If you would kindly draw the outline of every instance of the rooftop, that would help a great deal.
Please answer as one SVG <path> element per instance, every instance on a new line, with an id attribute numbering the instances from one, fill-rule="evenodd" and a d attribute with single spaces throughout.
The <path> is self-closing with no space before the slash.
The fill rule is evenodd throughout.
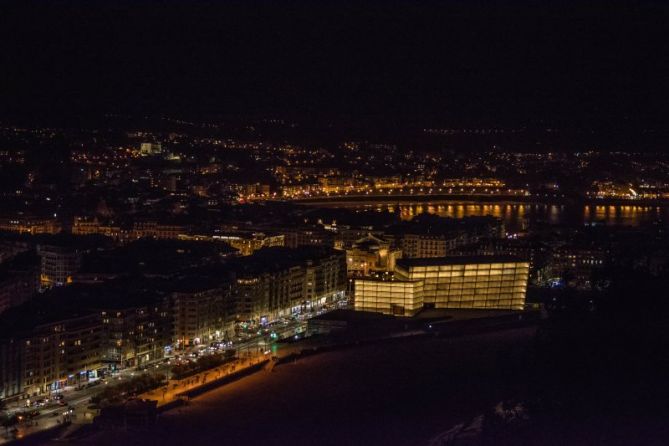
<path id="1" fill-rule="evenodd" d="M 409 280 L 391 275 L 387 275 L 385 276 L 372 276 L 358 277 L 353 280 L 356 282 L 360 281 L 371 282 L 396 282 L 407 283 L 422 282 L 419 280 Z"/>
<path id="2" fill-rule="evenodd" d="M 337 251 L 332 248 L 328 248 L 316 246 L 302 246 L 297 248 L 277 247 L 264 248 L 257 251 L 253 255 L 232 260 L 229 264 L 232 270 L 240 272 L 252 274 L 279 271 L 294 266 L 304 265 L 309 261 L 316 263 L 320 260 L 335 255 L 339 255 L 344 256 L 343 251 Z"/>
<path id="3" fill-rule="evenodd" d="M 18 335 L 22 332 L 29 331 L 41 325 L 92 315 L 100 310 L 117 310 L 145 306 L 159 302 L 166 293 L 160 290 L 165 288 L 165 281 L 125 278 L 114 281 L 96 285 L 78 284 L 54 289 L 19 306 L 9 309 L 0 316 L 0 337 Z"/>
<path id="4" fill-rule="evenodd" d="M 222 242 L 197 242 L 191 241 L 142 239 L 115 249 L 93 252 L 84 258 L 81 273 L 86 274 L 96 273 L 103 274 L 149 274 L 168 275 L 186 269 L 220 260 L 221 255 L 235 251 L 228 245 Z"/>
<path id="5" fill-rule="evenodd" d="M 471 264 L 511 263 L 522 262 L 526 262 L 528 261 L 514 256 L 488 256 L 482 255 L 480 256 L 455 256 L 428 258 L 422 258 L 400 259 L 397 261 L 397 265 L 404 268 L 423 266 L 458 265 Z"/>
<path id="6" fill-rule="evenodd" d="M 218 274 L 213 274 L 214 270 L 209 271 L 203 270 L 195 270 L 189 271 L 184 275 L 174 279 L 169 282 L 169 290 L 178 293 L 182 293 L 186 294 L 191 293 L 198 293 L 220 288 L 224 286 L 227 278 L 222 268 L 218 268 Z"/>

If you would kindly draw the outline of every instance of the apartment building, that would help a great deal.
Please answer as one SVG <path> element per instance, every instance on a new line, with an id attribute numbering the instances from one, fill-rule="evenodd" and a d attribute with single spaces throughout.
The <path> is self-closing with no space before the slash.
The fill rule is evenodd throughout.
<path id="1" fill-rule="evenodd" d="M 240 259 L 230 267 L 235 278 L 231 292 L 239 320 L 262 320 L 311 311 L 344 297 L 346 286 L 346 272 L 345 253 L 327 248 L 303 247 L 298 249 L 278 248 L 269 248 L 261 250 L 252 256 Z"/>
<path id="2" fill-rule="evenodd" d="M 40 276 L 41 288 L 48 288 L 56 286 L 61 286 L 72 283 L 72 277 L 81 267 L 82 254 L 79 249 L 63 245 L 57 245 L 43 244 L 37 246 L 37 252 L 41 259 Z"/>
<path id="3" fill-rule="evenodd" d="M 103 327 L 99 316 L 91 313 L 75 315 L 65 318 L 53 317 L 53 321 L 46 321 L 44 315 L 28 318 L 40 305 L 28 308 L 18 307 L 5 313 L 2 320 L 6 325 L 0 335 L 0 398 L 21 397 L 30 397 L 48 394 L 67 385 L 76 385 L 96 376 L 103 367 L 102 359 Z M 31 324 L 31 320 L 39 319 L 36 324 Z M 11 317 L 13 323 L 9 323 Z"/>
<path id="4" fill-rule="evenodd" d="M 178 291 L 173 292 L 171 297 L 172 301 L 173 332 L 172 341 L 178 347 L 186 347 L 191 345 L 209 342 L 215 339 L 230 338 L 234 332 L 234 324 L 236 316 L 229 285 L 223 285 L 219 283 L 206 283 L 205 279 L 200 278 L 197 282 L 188 283 L 183 282 L 177 287 Z"/>

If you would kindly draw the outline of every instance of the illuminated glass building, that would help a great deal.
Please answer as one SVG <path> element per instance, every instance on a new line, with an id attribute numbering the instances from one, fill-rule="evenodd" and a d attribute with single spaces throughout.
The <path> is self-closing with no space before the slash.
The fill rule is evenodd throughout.
<path id="1" fill-rule="evenodd" d="M 379 313 L 401 316 L 412 316 L 423 308 L 423 282 L 419 281 L 373 278 L 355 279 L 355 287 L 354 304 L 355 310 L 364 311 L 381 312 Z"/>
<path id="2" fill-rule="evenodd" d="M 467 257 L 452 257 L 409 259 L 398 260 L 395 275 L 400 280 L 423 281 L 423 299 L 425 307 L 436 308 L 460 308 L 475 309 L 479 308 L 520 310 L 524 308 L 529 271 L 529 262 L 514 257 L 502 256 L 481 256 Z"/>

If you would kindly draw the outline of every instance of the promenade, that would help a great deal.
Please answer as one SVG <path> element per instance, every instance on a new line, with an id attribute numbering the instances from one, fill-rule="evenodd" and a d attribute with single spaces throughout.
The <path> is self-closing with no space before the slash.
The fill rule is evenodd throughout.
<path id="1" fill-rule="evenodd" d="M 234 375 L 259 364 L 268 359 L 267 355 L 259 354 L 255 354 L 247 357 L 238 359 L 232 362 L 207 370 L 192 375 L 181 379 L 170 379 L 164 387 L 154 389 L 139 395 L 137 398 L 157 401 L 159 408 L 183 398 L 185 393 L 189 392 L 226 377 Z"/>

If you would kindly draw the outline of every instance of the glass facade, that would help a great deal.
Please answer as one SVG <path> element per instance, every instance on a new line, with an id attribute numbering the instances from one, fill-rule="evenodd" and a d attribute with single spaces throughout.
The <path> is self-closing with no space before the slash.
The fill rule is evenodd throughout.
<path id="1" fill-rule="evenodd" d="M 366 279 L 355 279 L 355 285 L 354 304 L 355 310 L 379 312 L 385 314 L 403 316 L 411 316 L 423 308 L 423 283 L 420 281 L 386 280 L 368 278 Z"/>
<path id="2" fill-rule="evenodd" d="M 525 301 L 529 271 L 529 262 L 521 261 L 505 261 L 479 260 L 459 263 L 453 258 L 447 259 L 435 259 L 430 263 L 413 264 L 409 263 L 398 266 L 395 275 L 406 280 L 419 280 L 424 282 L 423 299 L 425 304 L 437 308 L 467 308 L 508 309 L 519 310 L 523 309 Z"/>

